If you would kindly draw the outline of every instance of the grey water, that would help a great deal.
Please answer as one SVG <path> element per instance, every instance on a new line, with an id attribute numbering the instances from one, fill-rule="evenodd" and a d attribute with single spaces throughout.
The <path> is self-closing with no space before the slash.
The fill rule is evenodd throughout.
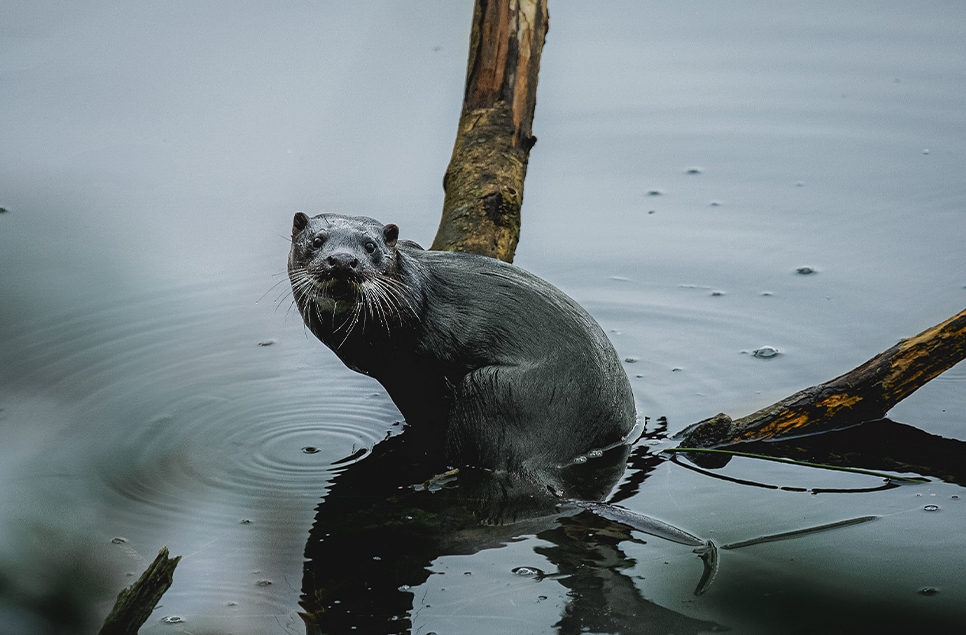
<path id="1" fill-rule="evenodd" d="M 430 244 L 442 204 L 441 179 L 450 155 L 462 96 L 472 2 L 123 3 L 94 1 L 4 3 L 0 18 L 0 307 L 0 633 L 45 632 L 52 597 L 64 622 L 93 633 L 120 590 L 165 546 L 182 557 L 171 588 L 141 633 L 297 633 L 305 539 L 343 458 L 357 461 L 399 427 L 400 415 L 378 384 L 347 369 L 303 328 L 286 291 L 287 236 L 294 211 L 363 214 L 400 225 L 403 237 Z M 966 302 L 966 6 L 961 3 L 849 2 L 587 3 L 554 0 L 542 64 L 517 263 L 578 299 L 603 326 L 623 359 L 649 431 L 665 416 L 670 433 L 720 411 L 739 416 L 845 372 L 899 341 L 962 311 Z M 623 506 L 722 545 L 868 515 L 873 522 L 722 552 L 718 576 L 704 595 L 693 595 L 702 564 L 689 548 L 638 534 L 610 545 L 621 559 L 586 564 L 599 570 L 605 605 L 658 606 L 665 621 L 584 623 L 584 632 L 867 632 L 917 625 L 932 633 L 966 628 L 966 492 L 961 479 L 932 473 L 927 484 L 886 487 L 880 478 L 737 459 L 717 471 L 656 455 L 676 442 L 656 433 L 641 442 L 653 460 L 625 475 Z M 570 633 L 569 611 L 580 592 L 548 554 L 560 545 L 524 528 L 502 547 L 436 558 L 410 612 L 413 633 Z M 966 366 L 960 363 L 895 407 L 888 417 L 950 443 L 966 441 Z"/>

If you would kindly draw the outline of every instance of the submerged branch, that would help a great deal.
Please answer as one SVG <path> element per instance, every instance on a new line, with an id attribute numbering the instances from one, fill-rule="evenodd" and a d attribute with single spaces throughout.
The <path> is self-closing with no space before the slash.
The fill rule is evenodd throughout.
<path id="1" fill-rule="evenodd" d="M 722 413 L 693 425 L 684 431 L 682 446 L 701 448 L 716 447 L 810 433 L 882 418 L 892 407 L 939 374 L 966 358 L 966 309 L 946 321 L 899 343 L 849 372 L 822 384 L 808 388 L 750 415 L 734 420 Z"/>
<path id="2" fill-rule="evenodd" d="M 168 548 L 163 546 L 157 557 L 134 584 L 120 592 L 113 608 L 98 635 L 135 635 L 147 619 L 172 583 L 174 571 L 181 557 L 169 558 Z"/>

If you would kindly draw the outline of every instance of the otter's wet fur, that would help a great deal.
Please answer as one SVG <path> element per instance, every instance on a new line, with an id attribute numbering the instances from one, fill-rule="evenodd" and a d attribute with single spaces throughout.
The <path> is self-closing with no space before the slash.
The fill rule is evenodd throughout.
<path id="1" fill-rule="evenodd" d="M 437 442 L 451 465 L 480 467 L 525 475 L 555 487 L 561 467 L 592 450 L 619 444 L 635 425 L 635 406 L 630 386 L 615 350 L 600 327 L 577 303 L 550 284 L 516 266 L 487 257 L 462 253 L 426 251 L 414 243 L 398 240 L 398 227 L 369 218 L 326 214 L 310 218 L 299 211 L 294 218 L 288 269 L 295 301 L 308 328 L 350 368 L 380 381 L 411 427 Z"/>

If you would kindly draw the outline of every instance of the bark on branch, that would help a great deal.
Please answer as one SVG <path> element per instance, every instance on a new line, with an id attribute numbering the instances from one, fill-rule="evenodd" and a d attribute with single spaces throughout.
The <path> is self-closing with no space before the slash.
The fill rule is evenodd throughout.
<path id="1" fill-rule="evenodd" d="M 966 358 L 966 309 L 946 321 L 899 343 L 846 374 L 819 385 L 808 388 L 750 415 L 734 420 L 722 413 L 693 425 L 685 431 L 681 447 L 715 447 L 823 430 L 883 418 L 892 407 L 939 374 Z"/>
<path id="2" fill-rule="evenodd" d="M 162 596 L 172 583 L 174 571 L 181 557 L 169 558 L 168 548 L 163 546 L 157 557 L 134 584 L 120 592 L 114 607 L 100 630 L 98 635 L 136 635 L 139 629 L 149 617 Z"/>
<path id="3" fill-rule="evenodd" d="M 441 222 L 431 249 L 472 252 L 512 262 L 520 231 L 520 212 L 529 153 L 536 140 L 532 132 L 540 58 L 549 23 L 546 0 L 476 0 L 470 44 L 464 100 L 454 151 L 443 181 L 445 197 Z"/>

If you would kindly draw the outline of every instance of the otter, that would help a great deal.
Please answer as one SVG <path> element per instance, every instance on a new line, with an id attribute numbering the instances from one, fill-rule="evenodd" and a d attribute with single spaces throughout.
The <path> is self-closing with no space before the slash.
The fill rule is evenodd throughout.
<path id="1" fill-rule="evenodd" d="M 560 471 L 589 452 L 622 445 L 636 423 L 636 409 L 630 385 L 617 354 L 600 326 L 572 299 L 547 282 L 518 267 L 492 258 L 467 253 L 427 251 L 414 242 L 399 239 L 399 227 L 366 217 L 326 214 L 310 217 L 300 211 L 294 215 L 288 270 L 294 300 L 307 327 L 349 368 L 379 380 L 401 412 L 410 430 L 423 429 L 424 436 L 436 440 L 450 466 L 470 466 L 527 476 L 553 489 L 561 487 Z"/>

